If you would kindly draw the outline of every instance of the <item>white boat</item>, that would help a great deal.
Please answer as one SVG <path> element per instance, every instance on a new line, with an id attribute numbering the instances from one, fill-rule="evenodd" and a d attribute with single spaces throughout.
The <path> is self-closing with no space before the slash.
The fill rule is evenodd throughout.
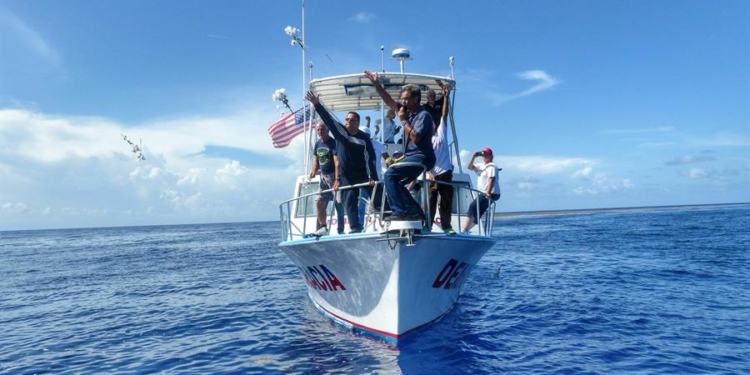
<path id="1" fill-rule="evenodd" d="M 311 300 L 322 313 L 344 326 L 370 334 L 396 344 L 406 335 L 441 318 L 452 309 L 470 272 L 496 241 L 491 236 L 495 206 L 493 201 L 480 224 L 469 233 L 450 235 L 444 234 L 439 225 L 434 223 L 431 231 L 423 228 L 421 222 L 389 222 L 382 219 L 384 214 L 369 206 L 362 233 L 340 235 L 331 230 L 330 235 L 318 237 L 310 236 L 316 229 L 316 214 L 314 200 L 318 192 L 318 182 L 303 175 L 296 179 L 294 198 L 280 204 L 282 231 L 280 247 L 300 270 Z M 309 85 L 311 90 L 321 95 L 321 101 L 331 112 L 364 111 L 382 111 L 381 99 L 368 78 L 360 73 L 312 80 Z M 452 224 L 457 230 L 462 227 L 468 205 L 479 191 L 472 189 L 471 177 L 462 171 L 452 107 L 448 122 L 454 173 L 453 183 L 455 190 Z M 429 88 L 441 92 L 436 79 L 455 88 L 454 78 L 398 72 L 380 74 L 380 82 L 393 98 L 398 98 L 402 85 L 417 84 L 423 89 L 423 101 Z M 331 229 L 336 227 L 333 204 L 329 203 L 328 220 Z M 428 189 L 421 189 L 421 200 L 426 203 Z M 375 187 L 382 190 L 382 182 Z M 401 145 L 390 145 L 392 149 Z M 440 220 L 438 213 L 435 222 Z"/>

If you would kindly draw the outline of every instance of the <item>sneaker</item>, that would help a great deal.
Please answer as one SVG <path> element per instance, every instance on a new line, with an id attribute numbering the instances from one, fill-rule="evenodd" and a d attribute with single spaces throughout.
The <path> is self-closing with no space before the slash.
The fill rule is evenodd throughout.
<path id="1" fill-rule="evenodd" d="M 444 230 L 444 233 L 448 235 L 455 235 L 456 233 L 454 229 L 453 228 L 449 228 Z"/>
<path id="2" fill-rule="evenodd" d="M 321 227 L 321 228 L 314 232 L 313 235 L 317 237 L 318 237 L 330 234 L 327 227 Z"/>

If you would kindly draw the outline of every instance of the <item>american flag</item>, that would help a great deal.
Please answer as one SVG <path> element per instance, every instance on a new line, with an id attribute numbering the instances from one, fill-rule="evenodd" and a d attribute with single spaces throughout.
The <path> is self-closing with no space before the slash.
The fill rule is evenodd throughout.
<path id="1" fill-rule="evenodd" d="M 304 122 L 306 117 L 309 122 L 310 118 L 310 106 L 308 105 L 303 109 L 298 110 L 291 114 L 287 115 L 269 127 L 268 131 L 272 139 L 273 144 L 275 148 L 283 148 L 289 145 L 293 138 L 302 133 L 305 129 Z"/>

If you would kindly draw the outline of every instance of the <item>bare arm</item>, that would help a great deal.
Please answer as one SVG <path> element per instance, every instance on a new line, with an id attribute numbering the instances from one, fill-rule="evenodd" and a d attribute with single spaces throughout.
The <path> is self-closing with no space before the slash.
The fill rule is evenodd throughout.
<path id="1" fill-rule="evenodd" d="M 334 162 L 335 180 L 333 186 L 333 190 L 338 190 L 341 184 L 340 177 L 341 176 L 339 162 L 338 155 L 337 157 L 334 153 Z"/>
<path id="2" fill-rule="evenodd" d="M 442 117 L 440 118 L 444 119 L 448 117 L 447 116 L 449 111 L 449 100 L 450 88 L 446 85 L 443 84 L 440 80 L 436 80 L 436 81 L 440 86 L 442 88 L 443 94 L 443 100 Z"/>
<path id="3" fill-rule="evenodd" d="M 474 161 L 477 156 L 478 156 L 476 152 L 472 155 L 472 156 L 468 163 L 467 168 L 471 170 L 476 170 L 476 168 L 474 165 Z"/>
<path id="4" fill-rule="evenodd" d="M 311 91 L 308 91 L 306 95 L 306 99 L 313 105 L 320 118 L 330 131 L 334 138 L 339 141 L 347 142 L 345 134 L 346 132 L 343 125 L 334 120 L 328 112 L 323 106 L 320 102 L 319 95 L 317 95 Z"/>
<path id="5" fill-rule="evenodd" d="M 316 156 L 313 164 L 312 171 L 309 177 L 310 177 L 310 179 L 314 178 L 318 171 L 319 167 L 319 161 Z"/>
<path id="6" fill-rule="evenodd" d="M 365 69 L 364 73 L 367 78 L 369 78 L 378 93 L 387 106 L 395 111 L 398 111 L 398 106 L 396 101 L 387 93 L 378 80 L 378 74 Z"/>

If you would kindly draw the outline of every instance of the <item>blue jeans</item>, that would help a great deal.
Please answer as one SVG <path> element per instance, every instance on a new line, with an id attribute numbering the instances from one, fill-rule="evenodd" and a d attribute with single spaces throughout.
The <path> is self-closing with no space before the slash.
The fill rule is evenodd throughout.
<path id="1" fill-rule="evenodd" d="M 364 219 L 367 203 L 363 200 L 369 200 L 370 198 L 370 193 L 368 189 L 364 188 L 360 188 L 359 195 L 360 193 L 360 198 L 364 198 L 359 200 L 358 209 L 358 214 L 359 222 L 365 225 L 365 223 Z"/>
<path id="2" fill-rule="evenodd" d="M 412 155 L 406 157 L 398 164 L 389 168 L 384 175 L 384 187 L 393 216 L 419 215 L 423 215 L 423 210 L 414 198 L 410 194 L 405 185 L 417 178 L 422 173 L 423 168 L 419 166 L 398 166 L 402 163 L 416 163 L 423 164 L 425 157 L 422 155 Z"/>
<path id="3" fill-rule="evenodd" d="M 337 216 L 337 233 L 340 234 L 344 234 L 344 229 L 345 219 L 344 214 L 345 214 L 343 205 L 337 202 L 338 201 L 334 198 L 333 202 Z"/>

